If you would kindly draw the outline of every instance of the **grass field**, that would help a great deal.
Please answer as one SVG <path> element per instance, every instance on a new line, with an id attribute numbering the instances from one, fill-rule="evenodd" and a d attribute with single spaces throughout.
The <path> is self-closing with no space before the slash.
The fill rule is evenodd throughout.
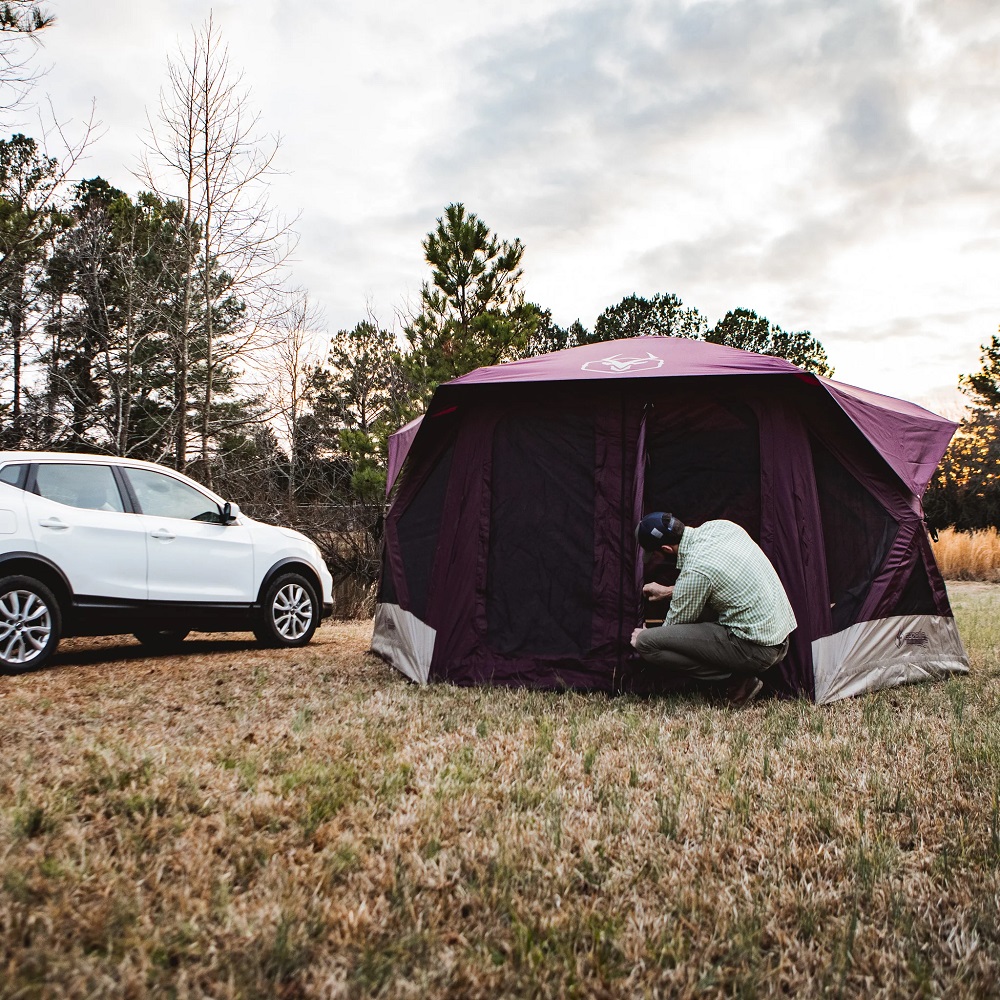
<path id="1" fill-rule="evenodd" d="M 822 708 L 806 703 L 762 703 L 735 714 L 692 696 L 652 700 L 412 686 L 366 653 L 370 623 L 327 625 L 307 650 L 274 653 L 229 639 L 191 644 L 186 657 L 147 658 L 125 639 L 69 642 L 56 668 L 0 681 L 0 997 L 666 996 L 997 996 L 1000 962 L 1000 588 L 960 583 L 951 589 L 974 667 L 970 677 L 888 692 Z"/>

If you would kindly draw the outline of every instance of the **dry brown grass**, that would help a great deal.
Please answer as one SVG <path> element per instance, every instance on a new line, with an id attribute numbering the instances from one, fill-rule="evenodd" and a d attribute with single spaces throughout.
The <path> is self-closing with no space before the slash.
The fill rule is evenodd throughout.
<path id="1" fill-rule="evenodd" d="M 1000 582 L 1000 534 L 994 529 L 966 532 L 957 532 L 950 528 L 940 532 L 939 539 L 933 546 L 936 559 L 943 576 L 947 579 L 992 582 Z"/>
<path id="2" fill-rule="evenodd" d="M 365 652 L 371 623 L 327 624 L 303 651 L 270 652 L 230 639 L 191 644 L 189 656 L 149 658 L 125 640 L 76 641 L 53 670 L 0 680 L 4 768 L 0 780 L 0 997 L 666 996 L 996 996 L 1000 961 L 1000 671 L 996 590 L 959 584 L 953 597 L 975 662 L 971 677 L 826 706 L 770 702 L 734 714 L 695 697 L 640 699 L 411 685 Z"/>

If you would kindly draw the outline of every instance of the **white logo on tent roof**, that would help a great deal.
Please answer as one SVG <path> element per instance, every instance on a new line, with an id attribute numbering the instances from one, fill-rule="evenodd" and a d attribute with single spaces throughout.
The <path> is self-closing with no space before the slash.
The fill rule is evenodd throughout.
<path id="1" fill-rule="evenodd" d="M 659 369 L 663 364 L 663 360 L 649 353 L 644 357 L 637 357 L 619 354 L 597 361 L 588 362 L 581 366 L 581 370 L 609 374 L 619 374 L 631 371 Z"/>

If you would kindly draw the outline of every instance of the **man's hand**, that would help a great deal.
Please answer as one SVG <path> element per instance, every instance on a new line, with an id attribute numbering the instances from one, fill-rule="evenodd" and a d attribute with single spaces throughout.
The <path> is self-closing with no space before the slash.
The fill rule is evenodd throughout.
<path id="1" fill-rule="evenodd" d="M 672 586 L 666 586 L 654 582 L 643 585 L 643 595 L 654 603 L 671 598 L 675 588 Z"/>
<path id="2" fill-rule="evenodd" d="M 630 639 L 630 643 L 633 648 L 637 648 L 636 644 L 638 635 L 644 631 L 643 627 L 639 627 L 635 628 Z"/>

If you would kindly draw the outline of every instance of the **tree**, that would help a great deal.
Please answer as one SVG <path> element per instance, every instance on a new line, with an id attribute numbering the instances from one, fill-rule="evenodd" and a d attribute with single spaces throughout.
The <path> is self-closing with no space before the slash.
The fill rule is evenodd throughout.
<path id="1" fill-rule="evenodd" d="M 1000 526 L 1000 425 L 994 412 L 982 409 L 973 409 L 962 421 L 923 498 L 924 511 L 929 526 L 935 530 L 953 526 L 960 531 L 971 531 Z"/>
<path id="2" fill-rule="evenodd" d="M 340 330 L 332 337 L 326 365 L 315 374 L 314 386 L 317 405 L 346 427 L 368 432 L 389 415 L 395 416 L 399 353 L 394 333 L 381 327 L 373 316 L 349 330 Z"/>
<path id="3" fill-rule="evenodd" d="M 729 312 L 710 330 L 702 314 L 695 308 L 685 307 L 681 299 L 672 293 L 659 293 L 648 299 L 634 294 L 625 297 L 619 303 L 604 310 L 595 322 L 594 332 L 578 342 L 599 342 L 642 336 L 669 336 L 697 339 L 784 358 L 817 375 L 832 375 L 833 369 L 821 344 L 806 331 L 789 333 L 748 309 L 737 309 Z"/>
<path id="4" fill-rule="evenodd" d="M 960 376 L 959 387 L 971 401 L 973 408 L 1000 413 L 1000 338 L 995 333 L 986 344 L 980 346 L 980 367 L 977 372 Z"/>
<path id="5" fill-rule="evenodd" d="M 9 400 L 10 424 L 5 436 L 10 447 L 23 447 L 25 431 L 23 416 L 25 355 L 29 340 L 39 318 L 37 310 L 40 283 L 51 246 L 63 223 L 53 198 L 61 179 L 58 161 L 43 154 L 34 139 L 16 133 L 9 141 L 0 141 L 0 339 L 10 378 Z"/>
<path id="6" fill-rule="evenodd" d="M 370 316 L 350 330 L 341 330 L 332 338 L 327 362 L 312 373 L 310 391 L 315 421 L 329 441 L 336 441 L 340 449 L 351 460 L 353 493 L 365 503 L 382 502 L 385 485 L 385 467 L 388 437 L 404 420 L 401 358 L 394 333 L 381 327 L 374 317 Z"/>
<path id="7" fill-rule="evenodd" d="M 51 443 L 61 437 L 60 444 L 77 449 L 97 444 L 90 432 L 98 423 L 105 394 L 97 373 L 103 359 L 108 369 L 115 346 L 113 342 L 118 324 L 114 278 L 114 237 L 109 215 L 109 204 L 124 195 L 99 177 L 76 185 L 74 203 L 66 208 L 69 222 L 49 262 L 44 286 L 53 307 L 46 329 L 50 347 L 41 357 L 45 370 L 45 419 L 41 422 Z M 60 434 L 55 418 L 61 402 L 69 410 L 64 434 Z"/>
<path id="8" fill-rule="evenodd" d="M 590 333 L 577 318 L 569 327 L 562 327 L 554 323 L 551 310 L 544 309 L 532 303 L 531 308 L 536 309 L 537 321 L 523 353 L 525 357 L 531 357 L 577 346 L 590 342 Z"/>
<path id="9" fill-rule="evenodd" d="M 23 0 L 10 0 L 0 5 L 0 108 L 8 112 L 17 106 L 24 97 L 37 75 L 30 70 L 31 52 L 26 53 L 22 41 L 27 37 L 34 41 L 36 36 L 54 23 L 55 17 L 40 4 Z"/>
<path id="10" fill-rule="evenodd" d="M 750 309 L 739 308 L 728 312 L 703 338 L 709 342 L 783 358 L 816 375 L 832 376 L 833 369 L 821 344 L 807 331 L 788 333 Z"/>
<path id="11" fill-rule="evenodd" d="M 971 405 L 948 449 L 924 497 L 924 505 L 929 524 L 936 529 L 952 525 L 959 531 L 968 531 L 1000 526 L 1000 338 L 994 334 L 989 341 L 981 346 L 979 371 L 960 376 L 959 387 L 970 400 Z"/>
<path id="12" fill-rule="evenodd" d="M 14 35 L 30 35 L 35 34 L 54 23 L 54 16 L 44 11 L 41 5 L 27 0 L 11 0 L 0 5 L 0 33 Z"/>
<path id="13" fill-rule="evenodd" d="M 66 223 L 49 257 L 41 287 L 45 299 L 44 346 L 40 345 L 40 375 L 28 392 L 39 447 L 89 448 L 158 461 L 170 456 L 173 446 L 173 419 L 178 411 L 196 408 L 202 397 L 205 374 L 203 325 L 193 325 L 186 352 L 188 358 L 187 397 L 177 397 L 174 330 L 183 307 L 187 228 L 183 207 L 146 191 L 133 200 L 100 177 L 76 184 L 73 202 L 64 209 Z M 211 413 L 214 425 L 227 435 L 244 421 L 243 405 L 235 403 L 236 373 L 232 365 L 216 365 L 216 384 Z M 229 327 L 240 319 L 240 303 L 227 298 L 219 312 L 219 324 Z M 200 296 L 194 297 L 195 315 L 201 317 Z"/>
<path id="14" fill-rule="evenodd" d="M 203 345 L 199 436 L 202 477 L 212 483 L 211 443 L 214 432 L 225 428 L 213 427 L 213 397 L 219 389 L 220 370 L 235 357 L 266 345 L 261 335 L 274 321 L 273 309 L 293 241 L 290 227 L 278 221 L 268 203 L 266 185 L 280 141 L 261 134 L 258 115 L 252 111 L 241 74 L 231 71 L 228 51 L 211 17 L 194 35 L 190 49 L 168 63 L 168 88 L 161 95 L 155 123 L 151 120 L 142 177 L 162 197 L 172 185 L 184 209 L 185 267 L 182 284 L 182 307 L 175 332 L 178 380 L 177 399 L 186 399 L 191 370 L 190 348 L 198 326 Z M 188 411 L 182 408 L 176 416 L 175 463 L 180 469 L 188 463 Z"/>
<path id="15" fill-rule="evenodd" d="M 166 202 L 151 192 L 141 192 L 134 200 L 123 194 L 111 200 L 104 209 L 105 224 L 110 227 L 111 302 L 115 313 L 115 353 L 107 367 L 107 397 L 103 411 L 108 444 L 116 453 L 160 461 L 172 454 L 171 420 L 182 404 L 172 393 L 176 385 L 172 331 L 176 327 L 179 279 L 185 265 L 187 232 L 180 203 Z"/>
<path id="16" fill-rule="evenodd" d="M 588 338 L 588 342 L 599 342 L 641 336 L 669 336 L 698 339 L 703 337 L 707 328 L 707 322 L 697 309 L 685 307 L 679 297 L 671 293 L 657 293 L 650 300 L 634 294 L 625 297 L 616 305 L 607 308 L 596 320 L 593 334 Z"/>
<path id="17" fill-rule="evenodd" d="M 75 185 L 73 202 L 65 211 L 70 223 L 58 240 L 47 268 L 44 289 L 49 301 L 46 328 L 47 345 L 41 356 L 45 376 L 37 423 L 48 446 L 87 447 L 156 460 L 169 453 L 169 418 L 174 409 L 170 392 L 173 379 L 169 340 L 166 334 L 174 308 L 175 293 L 173 258 L 176 254 L 176 228 L 181 215 L 177 204 L 166 204 L 147 192 L 134 201 L 102 178 L 94 178 Z"/>
<path id="18" fill-rule="evenodd" d="M 294 513 L 310 469 L 308 442 L 313 421 L 309 420 L 314 379 L 321 360 L 314 331 L 320 319 L 305 293 L 296 291 L 282 318 L 283 334 L 273 348 L 273 362 L 268 365 L 270 376 L 267 389 L 272 410 L 275 414 L 288 451 L 285 498 L 288 511 Z"/>
<path id="19" fill-rule="evenodd" d="M 431 280 L 421 287 L 421 311 L 409 321 L 404 331 L 410 349 L 404 361 L 405 372 L 411 384 L 414 407 L 419 409 L 438 384 L 484 365 L 492 365 L 522 356 L 539 321 L 538 308 L 525 302 L 520 286 L 524 248 L 520 240 L 501 241 L 477 215 L 467 212 L 461 202 L 447 205 L 435 228 L 423 242 L 425 259 L 432 269 Z"/>

